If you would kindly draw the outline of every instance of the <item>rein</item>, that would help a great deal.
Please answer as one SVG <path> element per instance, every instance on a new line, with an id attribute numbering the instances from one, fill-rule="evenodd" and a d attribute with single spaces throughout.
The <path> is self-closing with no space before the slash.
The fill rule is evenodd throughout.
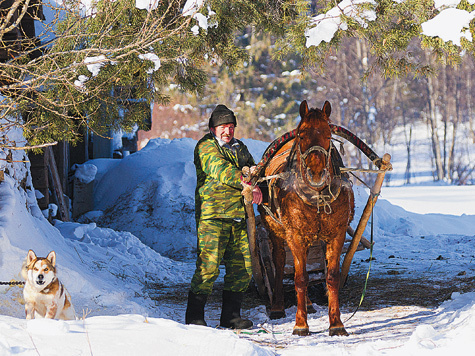
<path id="1" fill-rule="evenodd" d="M 373 258 L 374 233 L 374 223 L 373 216 L 374 206 L 372 203 L 371 208 L 371 219 L 370 228 L 371 232 L 370 233 L 370 250 L 369 265 L 365 280 L 364 286 L 360 300 L 360 301 L 357 307 L 350 317 L 348 317 L 345 321 L 345 323 L 351 319 L 357 312 L 361 306 L 363 302 L 366 292 L 368 282 L 371 269 L 371 266 Z"/>

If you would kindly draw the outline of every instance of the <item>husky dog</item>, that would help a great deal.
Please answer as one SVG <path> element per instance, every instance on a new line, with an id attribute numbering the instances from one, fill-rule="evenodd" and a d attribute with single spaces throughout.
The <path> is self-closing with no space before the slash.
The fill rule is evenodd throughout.
<path id="1" fill-rule="evenodd" d="M 61 282 L 58 280 L 55 267 L 56 261 L 56 255 L 54 251 L 51 251 L 46 258 L 40 258 L 31 250 L 29 250 L 22 272 L 23 276 L 26 281 L 23 293 L 25 304 L 26 319 L 39 318 L 46 318 L 68 320 L 76 319 L 74 308 L 71 302 L 71 297 Z"/>

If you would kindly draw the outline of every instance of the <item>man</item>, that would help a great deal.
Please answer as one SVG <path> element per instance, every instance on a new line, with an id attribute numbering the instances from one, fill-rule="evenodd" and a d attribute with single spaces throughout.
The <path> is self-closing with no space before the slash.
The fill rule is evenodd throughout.
<path id="1" fill-rule="evenodd" d="M 224 279 L 224 285 L 220 326 L 228 328 L 243 329 L 252 327 L 253 323 L 249 320 L 241 318 L 240 313 L 242 298 L 249 284 L 252 274 L 244 204 L 241 193 L 243 181 L 241 171 L 244 166 L 253 167 L 255 163 L 246 146 L 240 141 L 234 138 L 234 130 L 237 124 L 235 114 L 224 105 L 218 105 L 212 113 L 209 122 L 210 133 L 206 134 L 196 145 L 194 153 L 194 161 L 197 177 L 197 185 L 195 195 L 195 202 L 198 243 L 198 254 L 195 273 L 192 278 L 185 318 L 186 324 L 207 325 L 204 319 L 204 308 L 218 274 L 220 262 L 224 261 L 226 272 Z M 262 194 L 257 186 L 253 190 L 253 203 L 260 204 L 262 200 Z"/>

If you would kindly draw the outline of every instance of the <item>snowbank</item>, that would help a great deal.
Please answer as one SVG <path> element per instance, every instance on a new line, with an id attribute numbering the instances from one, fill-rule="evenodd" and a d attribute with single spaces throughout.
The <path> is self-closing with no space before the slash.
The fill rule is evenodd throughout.
<path id="1" fill-rule="evenodd" d="M 98 225 L 110 227 L 115 230 L 125 230 L 131 232 L 144 243 L 165 256 L 190 255 L 196 246 L 196 230 L 194 216 L 194 197 L 196 182 L 196 175 L 193 160 L 193 153 L 196 141 L 188 138 L 172 140 L 158 138 L 149 141 L 146 147 L 136 153 L 121 160 L 110 160 L 118 163 L 105 164 L 104 160 L 90 160 L 87 165 L 97 165 L 98 170 L 94 184 L 95 209 L 105 212 L 97 221 Z M 249 139 L 244 141 L 255 158 L 258 162 L 268 144 L 264 142 Z"/>
<path id="2" fill-rule="evenodd" d="M 140 242 L 137 237 L 128 232 L 117 232 L 110 229 L 98 228 L 94 223 L 86 224 L 57 222 L 53 227 L 39 211 L 38 206 L 28 200 L 24 191 L 15 187 L 13 179 L 8 176 L 0 184 L 0 281 L 21 280 L 20 269 L 29 249 L 34 250 L 38 256 L 44 257 L 52 250 L 56 251 L 60 278 L 72 296 L 78 313 L 86 309 L 93 313 L 99 310 L 104 314 L 121 312 L 148 313 L 147 309 L 152 307 L 153 303 L 149 302 L 141 305 L 134 302 L 135 294 L 143 289 L 146 283 L 183 283 L 189 279 L 185 274 L 183 263 L 173 261 L 160 255 Z M 20 317 L 24 314 L 20 303 L 13 305 L 0 303 L 0 313 Z M 20 296 L 16 287 L 7 290 L 6 294 L 18 300 Z M 128 288 L 124 288 L 124 279 L 127 279 Z"/>
<path id="3" fill-rule="evenodd" d="M 237 333 L 213 328 L 219 321 L 219 305 L 209 304 L 206 313 L 211 327 L 183 326 L 185 303 L 185 296 L 194 268 L 194 258 L 178 262 L 165 257 L 155 250 L 170 251 L 194 243 L 193 222 L 194 167 L 192 161 L 195 141 L 187 139 L 170 141 L 157 139 L 150 142 L 146 149 L 120 160 L 94 160 L 97 171 L 88 169 L 83 172 L 86 180 L 93 176 L 97 194 L 97 208 L 101 207 L 111 223 L 123 226 L 123 231 L 98 227 L 97 223 L 57 222 L 52 226 L 39 211 L 33 191 L 20 189 L 8 174 L 0 186 L 0 281 L 19 280 L 21 264 L 30 248 L 42 257 L 52 250 L 57 252 L 60 278 L 69 291 L 80 319 L 75 321 L 25 320 L 20 287 L 0 287 L 0 355 L 88 355 L 93 354 L 116 355 L 173 354 L 240 355 L 309 355 L 317 353 L 359 355 L 430 355 L 461 351 L 475 347 L 475 293 L 453 294 L 451 299 L 434 309 L 408 305 L 381 307 L 359 312 L 345 325 L 350 334 L 347 338 L 330 338 L 325 331 L 328 326 L 327 307 L 315 305 L 318 312 L 309 316 L 309 325 L 313 334 L 308 337 L 291 336 L 296 308 L 288 308 L 286 318 L 276 321 L 268 319 L 264 305 L 242 312 L 254 320 L 256 327 L 249 333 Z M 371 276 L 391 278 L 391 271 L 397 271 L 399 278 L 414 277 L 445 281 L 462 275 L 469 279 L 475 276 L 475 237 L 473 230 L 475 215 L 416 214 L 386 201 L 382 193 L 374 213 L 374 247 Z M 349 274 L 365 274 L 368 268 L 369 250 L 358 252 Z M 176 293 L 165 299 L 151 298 L 150 285 L 165 286 Z M 357 209 L 354 226 L 358 220 L 367 198 L 367 190 L 355 187 Z M 461 198 L 474 192 L 473 188 L 443 196 L 443 203 L 462 202 Z M 255 158 L 259 158 L 268 144 L 257 141 L 245 140 Z M 417 199 L 402 198 L 405 189 L 400 187 L 402 194 L 391 193 L 400 204 L 417 203 Z M 424 187 L 430 196 L 440 196 L 443 186 Z M 147 217 L 156 218 L 161 225 L 143 227 Z M 342 304 L 343 321 L 354 312 Z M 156 243 L 153 249 L 142 242 L 148 239 Z M 432 212 L 436 212 L 440 202 L 432 204 Z M 143 232 L 142 239 L 130 231 Z M 364 235 L 370 238 L 369 226 Z"/>

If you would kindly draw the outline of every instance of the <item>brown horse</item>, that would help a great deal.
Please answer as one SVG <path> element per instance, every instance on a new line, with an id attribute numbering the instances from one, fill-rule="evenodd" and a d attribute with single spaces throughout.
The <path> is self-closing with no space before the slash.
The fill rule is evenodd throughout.
<path id="1" fill-rule="evenodd" d="M 276 272 L 270 318 L 275 319 L 285 316 L 283 289 L 283 274 L 285 262 L 284 240 L 293 254 L 295 269 L 295 288 L 297 295 L 297 305 L 296 322 L 292 333 L 298 335 L 309 335 L 309 328 L 307 322 L 307 305 L 309 301 L 307 296 L 308 276 L 306 269 L 308 249 L 317 239 L 326 242 L 326 251 L 327 269 L 326 280 L 328 299 L 330 327 L 329 335 L 348 335 L 340 319 L 339 296 L 340 257 L 345 239 L 346 230 L 354 215 L 354 198 L 351 184 L 341 176 L 336 158 L 337 152 L 332 148 L 330 123 L 331 105 L 327 100 L 322 109 L 309 109 L 305 100 L 300 104 L 300 114 L 301 120 L 296 131 L 296 137 L 277 152 L 265 168 L 265 176 L 280 174 L 279 178 L 270 181 L 265 203 L 267 209 L 261 206 L 259 208 L 263 223 L 268 231 L 273 247 L 273 258 Z"/>

